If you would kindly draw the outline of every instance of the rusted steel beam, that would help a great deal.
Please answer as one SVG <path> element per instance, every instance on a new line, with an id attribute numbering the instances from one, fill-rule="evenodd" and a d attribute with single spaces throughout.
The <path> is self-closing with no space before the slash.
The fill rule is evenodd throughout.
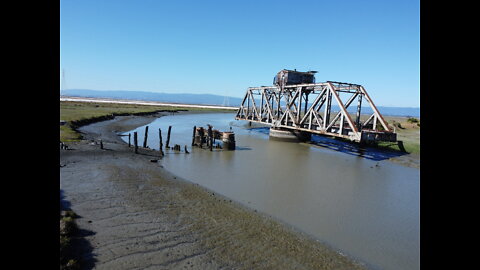
<path id="1" fill-rule="evenodd" d="M 353 121 L 347 111 L 343 104 L 338 95 L 333 89 L 333 87 L 330 83 L 330 85 L 332 88 L 330 89 L 333 96 L 337 102 L 337 103 L 340 107 L 340 108 L 350 127 L 355 133 L 356 134 L 354 135 L 359 137 L 358 139 L 360 139 L 360 136 L 358 133 L 358 129 L 357 128 L 354 124 Z"/>
<path id="2" fill-rule="evenodd" d="M 388 126 L 380 113 L 371 99 L 367 93 L 363 86 L 360 86 L 360 90 L 365 96 L 365 97 L 373 110 L 375 113 L 377 119 L 380 120 L 380 121 L 383 127 L 386 131 L 391 131 L 391 130 Z"/>
<path id="3" fill-rule="evenodd" d="M 257 109 L 254 97 L 253 98 L 253 94 L 251 90 L 250 91 L 250 99 L 251 97 L 253 108 L 252 106 L 253 112 L 254 112 L 256 117 L 258 118 L 256 119 L 261 119 L 261 117 L 258 112 Z M 252 118 L 253 120 L 253 115 Z"/>
<path id="4" fill-rule="evenodd" d="M 300 122 L 301 125 L 306 119 L 308 114 L 310 114 L 315 110 L 315 106 L 317 106 L 319 102 L 320 104 L 320 106 L 319 107 L 320 109 L 324 102 L 325 101 L 321 99 L 323 99 L 326 92 L 327 92 L 327 88 L 324 88 L 322 92 L 319 94 L 311 105 L 311 106 L 306 113 Z M 323 122 L 323 119 L 322 120 Z"/>
<path id="5" fill-rule="evenodd" d="M 333 126 L 336 121 L 337 121 L 338 117 L 342 116 L 342 117 L 344 116 L 342 111 L 341 111 L 339 112 L 338 112 L 331 122 L 327 128 L 327 129 Z M 352 103 L 356 96 L 358 96 L 358 93 L 355 93 L 354 95 L 350 97 L 350 98 L 345 104 L 345 109 L 347 109 L 351 103 Z"/>

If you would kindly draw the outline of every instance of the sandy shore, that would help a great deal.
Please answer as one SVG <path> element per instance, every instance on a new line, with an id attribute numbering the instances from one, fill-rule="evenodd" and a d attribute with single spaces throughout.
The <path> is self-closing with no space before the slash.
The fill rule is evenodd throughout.
<path id="1" fill-rule="evenodd" d="M 60 150 L 60 186 L 64 199 L 80 217 L 77 222 L 89 246 L 82 249 L 86 269 L 365 269 L 361 265 L 283 224 L 271 219 L 197 185 L 179 178 L 165 170 L 157 151 L 142 149 L 138 155 L 115 134 L 150 123 L 159 115 L 143 117 L 124 116 L 86 126 L 80 129 L 86 139 L 81 142 L 69 144 L 70 150 Z M 103 140 L 104 150 L 96 142 Z"/>

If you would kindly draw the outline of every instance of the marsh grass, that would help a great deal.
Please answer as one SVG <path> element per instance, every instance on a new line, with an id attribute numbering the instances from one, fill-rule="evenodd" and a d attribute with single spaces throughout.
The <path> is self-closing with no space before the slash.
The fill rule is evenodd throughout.
<path id="1" fill-rule="evenodd" d="M 119 115 L 140 115 L 164 111 L 165 112 L 187 111 L 187 109 L 180 107 L 158 106 L 146 105 L 126 104 L 104 103 L 84 102 L 64 101 L 60 101 L 60 120 L 64 120 L 68 123 L 60 127 L 60 141 L 65 142 L 79 141 L 83 137 L 75 130 L 82 125 L 98 121 L 110 119 Z M 188 108 L 189 111 L 210 111 L 227 112 L 232 110 L 218 109 L 194 108 Z"/>

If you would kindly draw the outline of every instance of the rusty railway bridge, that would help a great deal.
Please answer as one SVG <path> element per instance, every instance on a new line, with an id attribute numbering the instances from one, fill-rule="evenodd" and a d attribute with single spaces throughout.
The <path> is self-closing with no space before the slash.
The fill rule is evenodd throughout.
<path id="1" fill-rule="evenodd" d="M 380 141 L 396 142 L 396 134 L 384 119 L 363 86 L 356 84 L 331 81 L 327 81 L 323 83 L 307 83 L 288 85 L 283 84 L 270 86 L 252 87 L 248 88 L 234 119 L 262 123 L 270 126 L 271 133 L 276 130 L 290 132 L 297 135 L 301 133 L 309 135 L 314 134 L 338 137 L 360 143 L 376 143 Z M 362 100 L 366 100 L 373 112 L 366 120 L 361 121 Z M 350 113 L 346 110 L 351 106 L 356 106 L 356 113 Z M 339 111 L 332 112 L 332 104 L 338 105 Z"/>

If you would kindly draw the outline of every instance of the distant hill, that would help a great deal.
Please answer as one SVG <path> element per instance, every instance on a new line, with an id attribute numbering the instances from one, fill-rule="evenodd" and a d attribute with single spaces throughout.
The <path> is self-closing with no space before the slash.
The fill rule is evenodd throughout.
<path id="1" fill-rule="evenodd" d="M 380 112 L 380 114 L 387 116 L 408 116 L 420 118 L 420 108 L 410 107 L 391 107 L 377 106 L 377 108 Z M 373 112 L 370 107 L 362 107 L 362 109 L 361 113 L 364 114 L 372 114 Z M 347 111 L 351 112 L 349 111 L 355 112 L 355 109 L 351 108 L 353 109 L 348 108 Z"/>
<path id="2" fill-rule="evenodd" d="M 184 93 L 180 94 L 148 92 L 144 91 L 124 91 L 116 90 L 108 91 L 81 89 L 71 89 L 61 91 L 60 94 L 66 96 L 83 97 L 102 98 L 125 99 L 148 101 L 152 101 L 172 103 L 197 104 L 208 105 L 218 105 L 239 107 L 243 99 L 234 97 L 227 97 L 218 95 L 206 94 L 192 94 Z M 403 116 L 420 117 L 420 108 L 408 107 L 392 107 L 376 106 L 382 115 L 397 116 Z M 362 107 L 362 114 L 371 114 L 374 112 L 368 107 Z M 347 109 L 350 112 L 356 112 L 356 108 L 352 107 Z M 332 110 L 338 111 L 339 107 L 335 105 L 332 105 Z"/>

